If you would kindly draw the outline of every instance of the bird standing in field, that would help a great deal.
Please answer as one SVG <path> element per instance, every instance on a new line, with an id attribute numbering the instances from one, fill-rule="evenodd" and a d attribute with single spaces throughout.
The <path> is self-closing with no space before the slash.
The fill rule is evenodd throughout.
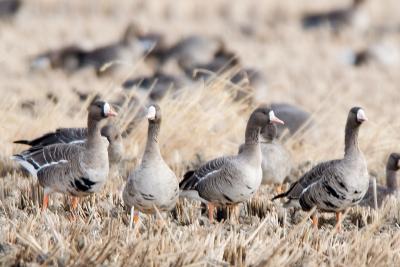
<path id="1" fill-rule="evenodd" d="M 87 139 L 83 145 L 71 144 L 55 144 L 47 146 L 36 146 L 12 157 L 15 160 L 34 176 L 38 178 L 39 183 L 44 189 L 44 194 L 42 212 L 48 207 L 49 194 L 56 192 L 67 194 L 72 196 L 72 208 L 75 209 L 78 203 L 78 197 L 82 197 L 99 191 L 106 181 L 109 171 L 108 152 L 107 154 L 108 143 L 107 139 L 101 136 L 101 122 L 108 117 L 117 115 L 107 102 L 97 101 L 88 106 L 88 132 Z"/>
<path id="2" fill-rule="evenodd" d="M 358 107 L 353 107 L 349 112 L 345 129 L 345 150 L 344 157 L 340 159 L 323 162 L 317 165 L 304 175 L 296 182 L 292 185 L 288 191 L 282 194 L 275 196 L 273 200 L 284 197 L 288 198 L 287 207 L 298 202 L 304 211 L 311 211 L 314 207 L 318 210 L 324 212 L 335 212 L 337 221 L 336 227 L 339 231 L 341 227 L 341 214 L 348 208 L 356 205 L 362 200 L 368 189 L 369 177 L 367 169 L 367 164 L 358 144 L 358 135 L 360 127 L 367 119 L 364 110 Z M 316 212 L 312 216 L 314 227 L 318 227 L 318 218 Z"/>
<path id="3" fill-rule="evenodd" d="M 277 128 L 275 124 L 268 123 L 261 131 L 260 136 L 260 142 L 262 157 L 262 184 L 273 184 L 277 186 L 276 189 L 278 193 L 282 192 L 281 186 L 285 179 L 289 176 L 292 166 L 291 161 L 291 157 L 289 152 L 277 139 Z M 239 149 L 239 154 L 242 150 L 244 145 L 242 144 Z"/>
<path id="4" fill-rule="evenodd" d="M 275 116 L 274 111 L 265 106 L 261 106 L 253 111 L 247 123 L 245 135 L 245 142 L 239 154 L 235 156 L 228 156 L 217 158 L 206 163 L 196 170 L 187 172 L 184 176 L 184 179 L 180 182 L 181 196 L 199 200 L 208 205 L 209 219 L 211 223 L 213 221 L 214 209 L 215 206 L 234 206 L 251 198 L 258 189 L 261 183 L 262 178 L 261 161 L 262 159 L 260 145 L 260 132 L 263 127 L 268 124 L 275 123 L 283 124 L 283 122 Z"/>
<path id="5" fill-rule="evenodd" d="M 377 205 L 379 208 L 382 204 L 385 198 L 391 195 L 396 193 L 398 190 L 398 184 L 396 174 L 400 167 L 400 153 L 392 153 L 389 157 L 386 167 L 386 186 L 377 186 L 377 193 L 376 197 L 377 201 Z M 372 181 L 370 181 L 369 187 L 367 192 L 363 199 L 360 203 L 361 206 L 366 206 L 375 207 L 374 187 Z"/>
<path id="6" fill-rule="evenodd" d="M 177 177 L 167 164 L 164 161 L 161 155 L 158 142 L 158 136 L 160 131 L 161 121 L 161 111 L 159 106 L 154 104 L 148 108 L 147 118 L 149 123 L 147 140 L 144 153 L 140 164 L 129 176 L 123 192 L 123 199 L 126 206 L 131 212 L 134 222 L 137 223 L 139 219 L 139 211 L 145 213 L 155 213 L 157 208 L 161 212 L 169 211 L 175 207 L 179 194 L 179 189 Z"/>

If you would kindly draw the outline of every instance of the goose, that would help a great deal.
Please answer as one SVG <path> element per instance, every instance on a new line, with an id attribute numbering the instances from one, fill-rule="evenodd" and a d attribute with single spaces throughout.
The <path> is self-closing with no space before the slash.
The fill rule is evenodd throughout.
<path id="1" fill-rule="evenodd" d="M 15 15 L 19 10 L 21 8 L 22 2 L 21 0 L 0 0 L 0 19 L 8 19 Z"/>
<path id="2" fill-rule="evenodd" d="M 288 137 L 293 136 L 297 131 L 302 130 L 307 130 L 313 125 L 313 121 L 310 119 L 311 115 L 306 111 L 299 107 L 291 104 L 285 103 L 271 103 L 271 107 L 275 112 L 278 117 L 285 121 L 285 125 L 277 125 L 277 134 L 278 138 L 284 137 L 284 139 Z M 288 133 L 284 134 L 287 129 Z"/>
<path id="3" fill-rule="evenodd" d="M 377 186 L 377 193 L 376 198 L 378 207 L 381 206 L 385 198 L 391 195 L 396 193 L 398 189 L 398 186 L 396 174 L 400 167 L 400 153 L 392 153 L 389 157 L 387 162 L 386 169 L 386 186 Z M 374 182 L 370 181 L 369 187 L 367 192 L 363 199 L 360 203 L 361 206 L 366 206 L 375 207 L 374 192 L 374 188 L 373 183 Z"/>
<path id="4" fill-rule="evenodd" d="M 181 89 L 185 83 L 185 79 L 180 77 L 166 74 L 160 71 L 158 71 L 151 76 L 145 76 L 127 80 L 121 85 L 124 89 L 128 90 L 136 86 L 140 89 L 145 90 L 151 90 L 149 97 L 151 100 L 156 101 L 160 100 L 166 95 L 167 91 L 171 89 L 176 90 Z"/>
<path id="5" fill-rule="evenodd" d="M 175 207 L 179 194 L 179 186 L 177 177 L 163 159 L 159 149 L 158 139 L 161 123 L 161 110 L 158 105 L 154 104 L 148 108 L 147 116 L 148 120 L 148 135 L 144 153 L 140 164 L 129 176 L 123 191 L 123 200 L 127 209 L 131 211 L 135 225 L 138 221 L 140 212 L 149 214 L 154 213 L 157 209 L 161 212 L 165 212 L 169 211 Z"/>
<path id="6" fill-rule="evenodd" d="M 165 57 L 165 61 L 171 60 L 175 60 L 179 63 L 187 67 L 193 66 L 199 64 L 205 64 L 214 58 L 215 53 L 219 50 L 222 44 L 221 40 L 214 38 L 209 38 L 197 35 L 191 35 L 183 38 L 174 45 L 167 50 Z"/>
<path id="7" fill-rule="evenodd" d="M 368 189 L 369 177 L 367 169 L 367 165 L 362 152 L 359 147 L 358 142 L 358 135 L 360 127 L 367 119 L 364 110 L 359 107 L 352 107 L 349 112 L 345 129 L 345 152 L 343 158 L 324 162 L 317 165 L 305 174 L 296 182 L 291 186 L 287 192 L 275 196 L 272 200 L 284 197 L 289 199 L 285 206 L 290 206 L 298 203 L 304 211 L 309 211 L 315 208 L 323 212 L 335 212 L 337 221 L 336 228 L 339 231 L 341 227 L 341 214 L 348 208 L 356 205 L 362 200 Z M 312 216 L 314 227 L 318 227 L 318 218 L 316 212 Z"/>
<path id="8" fill-rule="evenodd" d="M 178 59 L 178 63 L 181 68 L 189 79 L 198 80 L 208 80 L 212 76 L 209 72 L 215 73 L 220 72 L 226 71 L 232 68 L 240 66 L 240 61 L 236 55 L 236 54 L 226 49 L 222 43 L 220 48 L 216 51 L 210 61 L 206 63 L 194 63 L 186 57 Z"/>
<path id="9" fill-rule="evenodd" d="M 31 146 L 46 146 L 60 143 L 71 144 L 85 144 L 88 136 L 88 128 L 57 128 L 54 132 L 50 132 L 43 135 L 35 139 L 31 140 L 17 140 L 13 142 L 19 144 L 23 144 Z M 101 128 L 101 135 L 107 138 L 109 143 L 108 150 L 108 156 L 110 164 L 115 164 L 119 162 L 122 158 L 124 151 L 124 149 L 122 141 L 122 137 L 116 126 L 113 124 L 109 124 Z"/>
<path id="10" fill-rule="evenodd" d="M 32 175 L 37 178 L 39 183 L 44 189 L 44 194 L 42 211 L 46 210 L 48 205 L 49 195 L 54 192 L 67 194 L 72 196 L 72 208 L 75 209 L 78 203 L 78 198 L 97 192 L 101 189 L 107 179 L 109 170 L 108 153 L 107 154 L 108 143 L 107 139 L 101 136 L 101 124 L 103 119 L 118 115 L 107 102 L 97 101 L 88 106 L 88 135 L 87 140 L 84 145 L 68 144 L 56 144 L 45 146 L 35 146 L 19 154 L 12 156 L 12 159 L 19 163 L 23 167 Z"/>
<path id="11" fill-rule="evenodd" d="M 277 185 L 277 192 L 281 194 L 281 186 L 284 181 L 289 175 L 292 167 L 291 164 L 291 156 L 289 152 L 277 139 L 277 128 L 275 124 L 267 124 L 261 131 L 260 138 L 260 142 L 262 157 L 262 184 L 273 184 Z M 244 146 L 243 143 L 239 148 L 239 153 L 243 150 Z"/>
<path id="12" fill-rule="evenodd" d="M 324 12 L 305 14 L 302 19 L 302 25 L 304 29 L 311 29 L 326 25 L 330 27 L 333 30 L 338 30 L 346 25 L 353 24 L 356 26 L 365 27 L 367 22 L 367 18 L 364 13 L 360 12 L 360 8 L 365 1 L 366 0 L 353 0 L 350 6 L 342 8 L 336 9 L 330 11 Z"/>
<path id="13" fill-rule="evenodd" d="M 103 75 L 105 64 L 118 60 L 132 60 L 142 56 L 153 47 L 153 43 L 156 42 L 152 37 L 147 38 L 138 35 L 141 34 L 136 26 L 129 25 L 120 39 L 113 43 L 92 49 L 87 49 L 83 48 L 78 45 L 70 45 L 59 49 L 47 51 L 38 55 L 31 61 L 31 70 L 37 70 L 49 68 L 56 69 L 61 69 L 69 73 L 73 73 L 86 67 L 93 67 L 98 75 Z"/>
<path id="14" fill-rule="evenodd" d="M 245 135 L 245 142 L 239 154 L 235 156 L 226 156 L 217 158 L 207 162 L 196 170 L 187 172 L 184 177 L 179 186 L 181 191 L 179 196 L 199 200 L 208 205 L 208 213 L 210 222 L 213 222 L 214 206 L 236 205 L 247 200 L 253 196 L 259 187 L 262 180 L 261 160 L 261 152 L 259 138 L 261 129 L 266 125 L 272 123 L 284 124 L 279 118 L 275 116 L 274 111 L 263 105 L 253 111 L 247 123 Z"/>

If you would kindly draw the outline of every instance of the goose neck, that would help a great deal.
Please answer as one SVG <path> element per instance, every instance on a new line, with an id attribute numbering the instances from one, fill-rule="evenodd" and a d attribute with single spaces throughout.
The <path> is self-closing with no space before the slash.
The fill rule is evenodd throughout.
<path id="1" fill-rule="evenodd" d="M 100 141 L 101 143 L 101 132 L 100 121 L 92 119 L 89 115 L 88 120 L 88 134 L 87 143 L 89 147 L 95 147 Z"/>
<path id="2" fill-rule="evenodd" d="M 159 156 L 160 154 L 159 146 L 158 141 L 158 137 L 160 130 L 160 122 L 157 122 L 149 121 L 148 130 L 147 140 L 144 154 L 143 159 L 144 160 L 148 159 L 150 157 Z"/>
<path id="3" fill-rule="evenodd" d="M 348 122 L 347 122 L 345 130 L 345 157 L 352 156 L 352 155 L 360 153 L 359 145 L 358 143 L 359 125 L 352 125 L 352 123 Z"/>
<path id="4" fill-rule="evenodd" d="M 388 166 L 387 165 L 386 174 L 386 179 L 387 187 L 392 190 L 397 190 L 398 186 L 396 174 L 396 170 L 392 170 L 394 169 Z"/>

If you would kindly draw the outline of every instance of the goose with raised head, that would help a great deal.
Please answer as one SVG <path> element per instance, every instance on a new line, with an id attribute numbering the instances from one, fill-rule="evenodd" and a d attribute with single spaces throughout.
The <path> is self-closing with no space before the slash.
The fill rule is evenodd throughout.
<path id="1" fill-rule="evenodd" d="M 123 192 L 123 199 L 126 207 L 131 210 L 132 214 L 134 210 L 134 221 L 137 222 L 139 218 L 139 211 L 145 213 L 154 213 L 157 209 L 161 212 L 169 211 L 175 207 L 179 194 L 179 189 L 178 180 L 175 174 L 165 162 L 162 157 L 159 146 L 158 139 L 161 123 L 161 111 L 159 105 L 153 105 L 148 108 L 147 119 L 148 117 L 148 135 L 144 153 L 140 164 L 129 176 Z"/>
<path id="2" fill-rule="evenodd" d="M 362 200 L 368 189 L 369 177 L 367 169 L 367 164 L 358 144 L 358 135 L 360 127 L 367 119 L 364 110 L 358 107 L 353 107 L 349 112 L 345 129 L 345 152 L 343 158 L 320 163 L 314 167 L 290 187 L 288 191 L 282 194 L 275 196 L 273 200 L 284 197 L 288 198 L 287 206 L 298 203 L 304 211 L 311 211 L 314 207 L 318 210 L 324 212 L 335 212 L 337 220 L 336 228 L 340 231 L 341 223 L 341 214 L 348 208 L 356 205 Z M 314 227 L 318 227 L 318 218 L 316 212 L 313 215 L 313 223 Z"/>
<path id="3" fill-rule="evenodd" d="M 265 106 L 261 106 L 252 112 L 248 121 L 245 134 L 245 142 L 239 154 L 235 156 L 228 156 L 217 158 L 206 163 L 196 170 L 187 172 L 180 183 L 181 197 L 193 198 L 208 204 L 209 219 L 213 222 L 214 206 L 224 206 L 235 205 L 245 201 L 252 197 L 258 189 L 261 183 L 262 179 L 260 139 L 260 131 L 266 125 L 272 123 L 278 123 L 283 124 L 283 122 L 275 116 L 274 111 Z"/>
<path id="4" fill-rule="evenodd" d="M 262 184 L 272 184 L 277 186 L 277 192 L 281 194 L 281 188 L 282 184 L 289 175 L 292 167 L 291 161 L 291 157 L 289 152 L 277 139 L 277 128 L 275 124 L 267 124 L 261 131 L 260 138 L 260 142 L 262 157 Z M 243 149 L 243 143 L 239 148 L 239 154 Z"/>
<path id="5" fill-rule="evenodd" d="M 47 133 L 39 137 L 32 140 L 18 140 L 13 143 L 19 144 L 23 144 L 31 146 L 46 146 L 50 145 L 63 143 L 68 144 L 83 144 L 86 142 L 88 135 L 88 128 L 59 128 L 55 130 L 57 131 Z M 110 164 L 115 164 L 119 162 L 122 158 L 124 151 L 124 149 L 122 141 L 122 137 L 116 126 L 113 124 L 109 124 L 101 128 L 101 135 L 107 138 L 108 142 L 109 140 L 108 155 Z"/>
<path id="6" fill-rule="evenodd" d="M 389 157 L 387 162 L 386 169 L 386 186 L 380 185 L 376 187 L 376 194 L 377 206 L 380 208 L 385 198 L 391 195 L 396 193 L 398 191 L 397 172 L 400 168 L 400 153 L 392 153 Z M 369 187 L 367 192 L 363 199 L 360 203 L 361 206 L 366 206 L 375 207 L 375 203 L 374 190 L 373 181 L 370 181 Z"/>
<path id="7" fill-rule="evenodd" d="M 44 189 L 44 194 L 42 210 L 46 209 L 48 204 L 49 194 L 55 192 L 67 194 L 73 196 L 72 208 L 75 209 L 78 202 L 78 197 L 82 197 L 99 191 L 105 183 L 108 176 L 109 168 L 108 155 L 107 151 L 108 145 L 107 139 L 101 136 L 101 125 L 103 120 L 108 117 L 117 115 L 107 102 L 97 101 L 88 106 L 88 135 L 87 140 L 83 145 L 69 144 L 55 144 L 47 146 L 36 146 L 12 157 L 15 160 L 34 176 L 38 178 L 38 182 Z"/>
<path id="8" fill-rule="evenodd" d="M 285 121 L 285 125 L 277 125 L 277 138 L 283 137 L 287 137 L 292 136 L 297 132 L 301 130 L 306 130 L 314 123 L 310 119 L 311 115 L 310 113 L 297 106 L 291 104 L 285 103 L 271 103 L 271 107 L 275 112 L 278 117 Z M 284 134 L 287 129 L 288 133 Z"/>

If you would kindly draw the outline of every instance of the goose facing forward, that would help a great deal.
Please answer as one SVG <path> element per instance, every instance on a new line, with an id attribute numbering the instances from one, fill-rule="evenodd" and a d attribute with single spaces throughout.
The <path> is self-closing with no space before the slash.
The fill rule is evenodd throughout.
<path id="1" fill-rule="evenodd" d="M 389 157 L 386 167 L 386 186 L 377 186 L 377 194 L 376 198 L 378 207 L 381 206 L 385 198 L 391 195 L 396 193 L 398 189 L 398 184 L 396 174 L 400 167 L 400 153 L 392 153 Z M 374 192 L 373 183 L 370 181 L 369 187 L 367 192 L 363 199 L 360 203 L 361 206 L 366 206 L 375 207 L 374 196 Z"/>
<path id="2" fill-rule="evenodd" d="M 294 202 L 298 202 L 303 210 L 310 211 L 315 207 L 319 210 L 325 212 L 335 212 L 337 221 L 336 228 L 340 230 L 340 223 L 341 213 L 348 208 L 356 205 L 362 200 L 368 189 L 369 177 L 366 162 L 358 144 L 358 137 L 359 129 L 362 123 L 367 120 L 364 110 L 358 107 L 353 107 L 349 112 L 345 129 L 345 149 L 344 158 L 320 163 L 313 168 L 292 185 L 288 191 L 282 194 L 275 196 L 272 200 L 284 197 L 289 198 L 287 205 Z M 313 215 L 313 223 L 314 227 L 318 227 L 318 219 L 315 212 Z"/>
<path id="3" fill-rule="evenodd" d="M 160 211 L 169 211 L 175 207 L 179 194 L 178 179 L 174 173 L 164 161 L 161 155 L 158 142 L 158 137 L 161 124 L 161 111 L 159 105 L 153 105 L 148 108 L 148 135 L 144 153 L 140 164 L 129 176 L 123 192 L 123 199 L 126 206 L 132 212 L 134 208 L 134 221 L 137 223 L 139 211 L 145 213 L 154 213 L 156 208 Z"/>
<path id="4" fill-rule="evenodd" d="M 102 120 L 108 117 L 117 115 L 112 109 L 108 103 L 101 101 L 96 101 L 89 106 L 88 111 L 88 135 L 87 140 L 83 145 L 69 144 L 55 144 L 47 146 L 39 146 L 33 147 L 19 154 L 14 155 L 12 158 L 18 162 L 34 176 L 38 178 L 39 183 L 44 189 L 44 194 L 42 210 L 46 210 L 48 203 L 48 197 L 50 193 L 55 192 L 67 194 L 73 196 L 72 208 L 75 209 L 78 202 L 78 197 L 85 196 L 100 190 L 108 177 L 109 167 L 107 148 L 108 148 L 108 142 L 106 138 L 102 137 L 100 132 Z"/>
<path id="5" fill-rule="evenodd" d="M 275 124 L 268 124 L 261 130 L 260 137 L 260 144 L 262 156 L 262 184 L 273 184 L 277 185 L 277 192 L 281 194 L 281 186 L 285 179 L 289 176 L 291 169 L 291 157 L 289 152 L 277 139 L 277 128 Z M 239 152 L 240 153 L 244 145 L 240 145 Z"/>
<path id="6" fill-rule="evenodd" d="M 88 132 L 87 128 L 59 128 L 55 130 L 57 131 L 47 133 L 35 139 L 31 140 L 18 140 L 13 143 L 19 144 L 23 144 L 31 146 L 45 146 L 62 143 L 69 144 L 84 144 L 88 136 Z M 121 159 L 124 152 L 124 148 L 122 142 L 122 136 L 114 124 L 109 124 L 101 128 L 101 135 L 107 138 L 108 142 L 109 140 L 108 155 L 110 164 L 114 164 L 118 163 Z"/>
<path id="7" fill-rule="evenodd" d="M 252 197 L 259 187 L 262 179 L 261 160 L 261 153 L 259 139 L 261 129 L 266 125 L 272 123 L 278 123 L 283 124 L 283 121 L 277 118 L 272 110 L 264 106 L 262 106 L 253 111 L 248 121 L 245 134 L 245 143 L 239 154 L 235 156 L 229 156 L 217 158 L 206 163 L 195 171 L 191 171 L 185 174 L 184 179 L 180 182 L 181 196 L 196 199 L 208 204 L 209 220 L 213 221 L 214 206 L 234 205 L 245 201 Z"/>

